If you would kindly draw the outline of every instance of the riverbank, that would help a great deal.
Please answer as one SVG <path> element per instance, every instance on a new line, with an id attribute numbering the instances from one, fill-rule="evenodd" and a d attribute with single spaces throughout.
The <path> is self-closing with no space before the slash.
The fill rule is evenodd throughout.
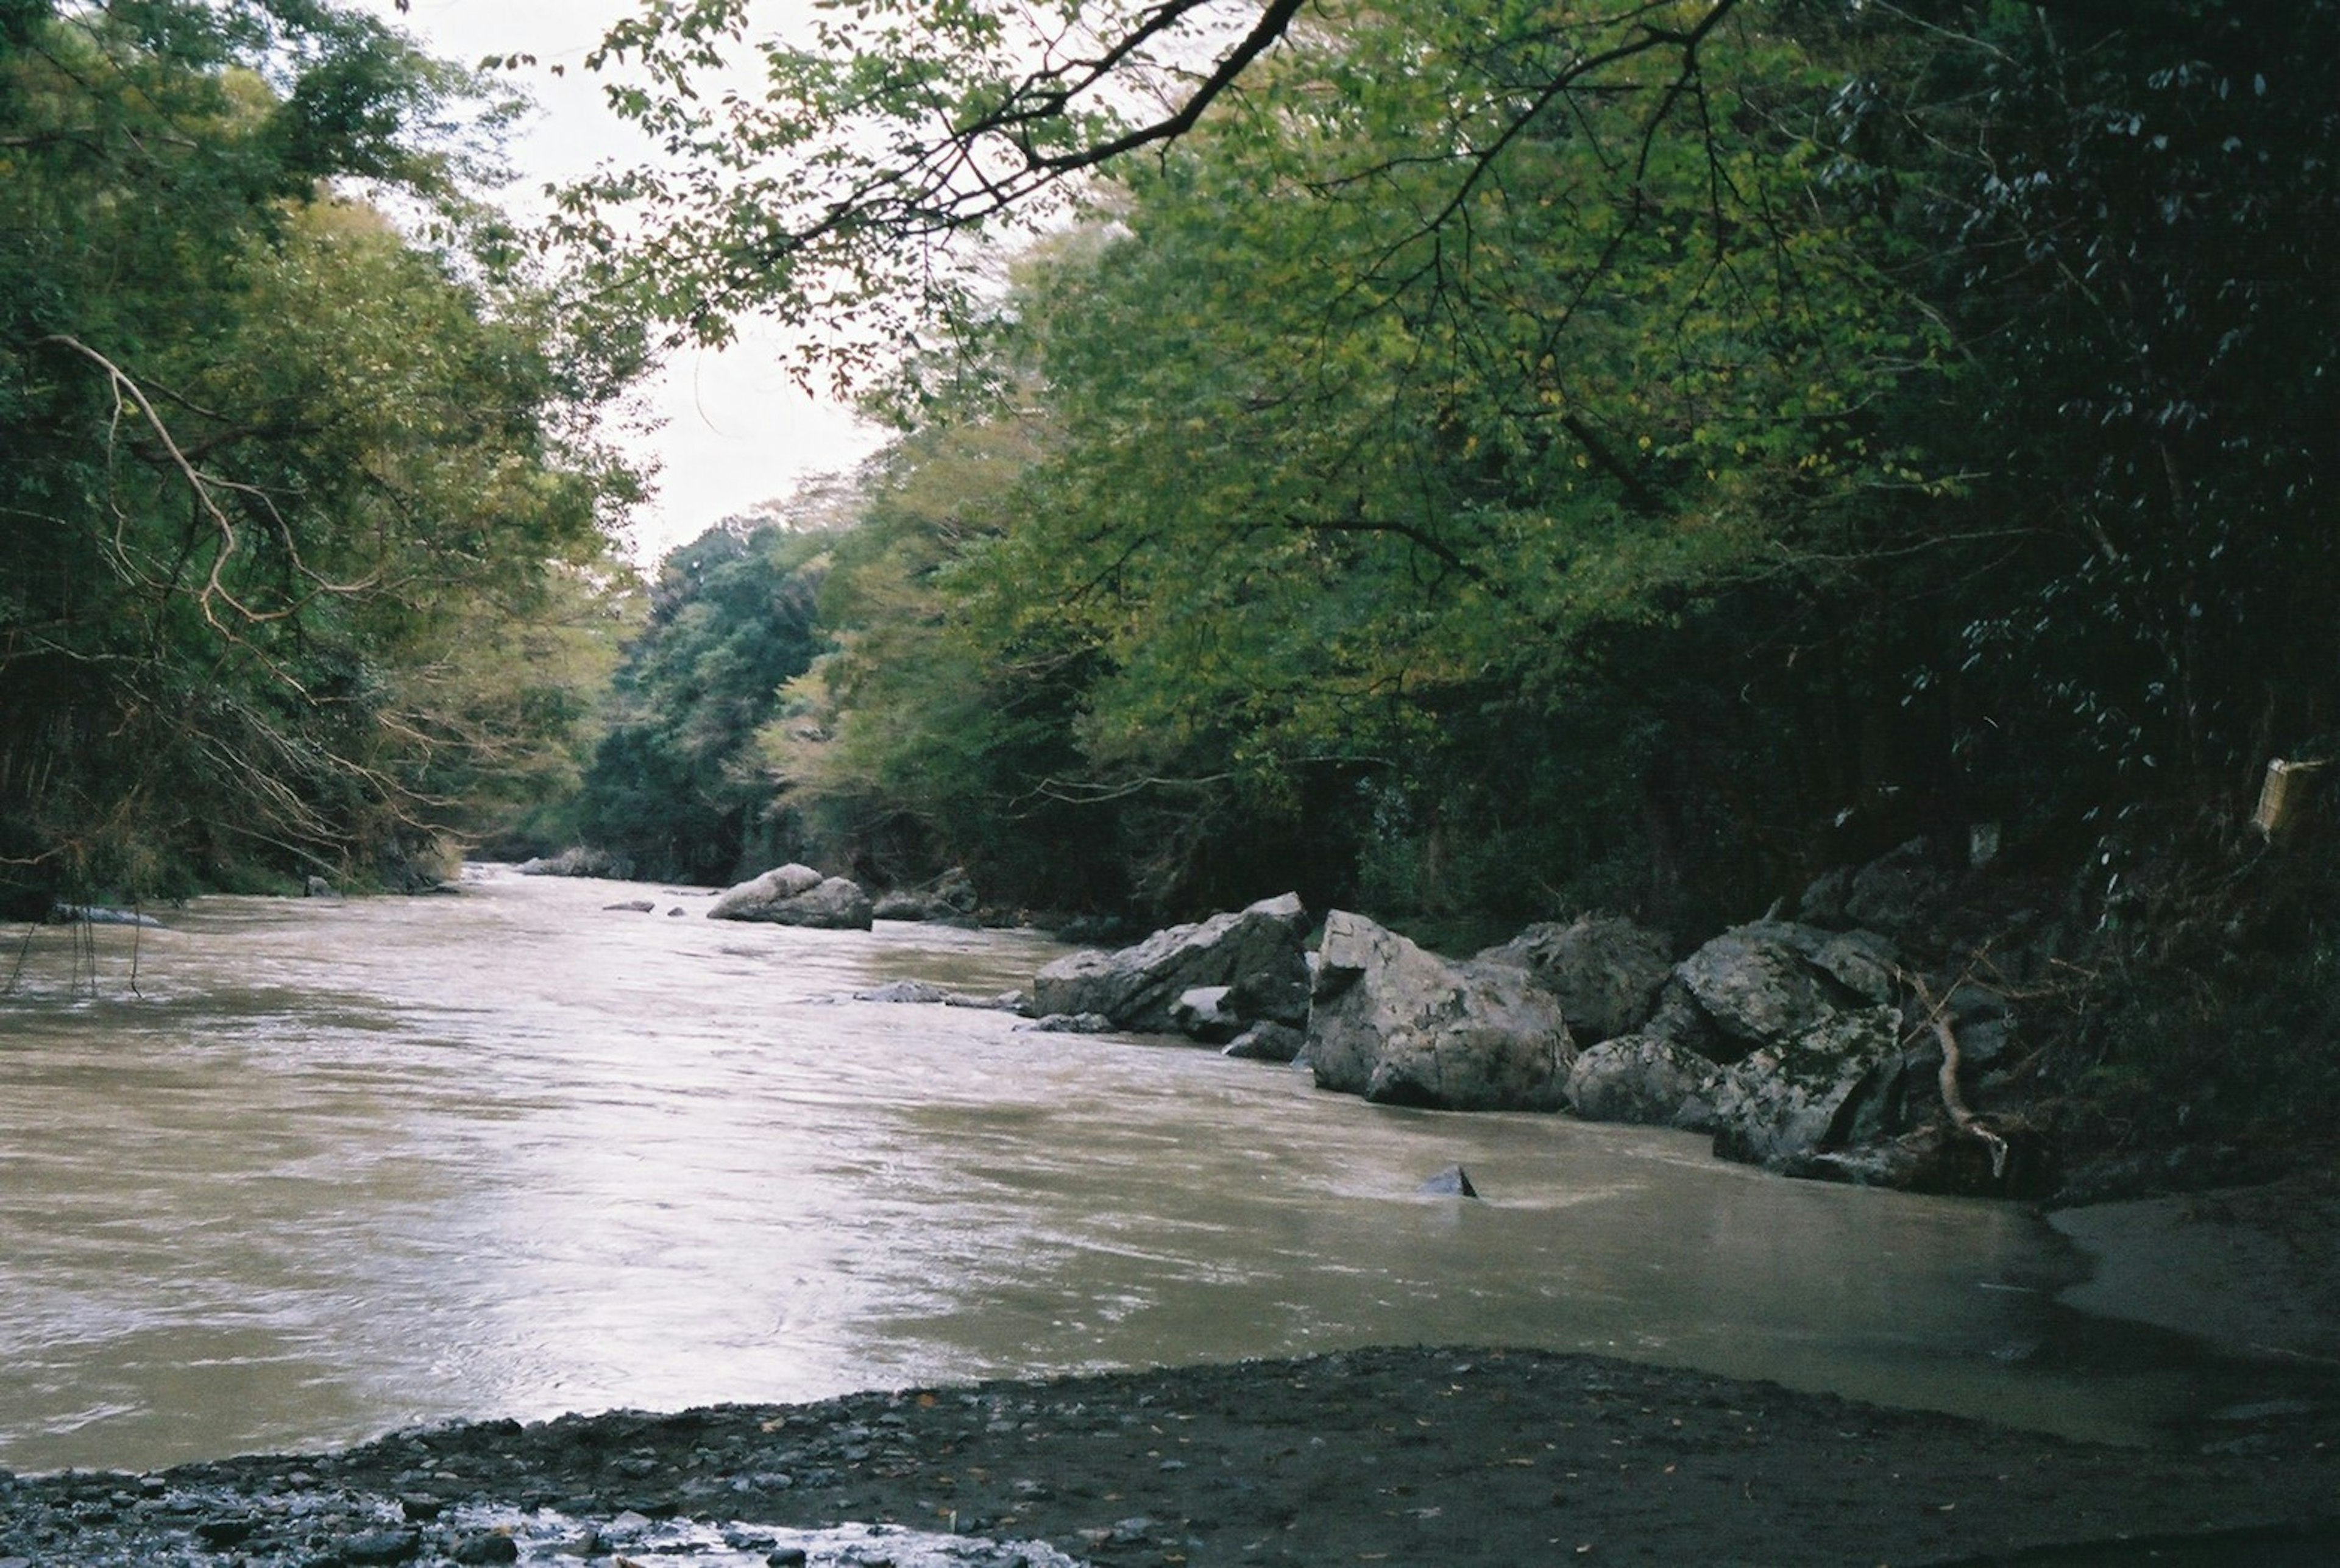
<path id="1" fill-rule="evenodd" d="M 2224 1354 L 2340 1372 L 2340 1174 L 2321 1164 L 2269 1184 L 2063 1209 L 2050 1214 L 2049 1223 L 2083 1250 L 2093 1265 L 2090 1278 L 2060 1293 L 2061 1301 L 2084 1312 L 2195 1335 Z"/>
<path id="2" fill-rule="evenodd" d="M 1056 1563 L 1036 1546 L 974 1547 L 904 1533 L 801 1534 L 848 1523 L 1046 1546 L 1094 1564 L 1387 1563 L 1485 1568 L 1542 1561 L 1688 1563 L 2057 1563 L 2177 1562 L 2326 1563 L 2340 1544 L 2340 1406 L 2327 1399 L 2273 1400 L 2221 1413 L 2148 1450 L 2075 1443 L 1986 1424 L 1587 1356 L 1421 1348 L 849 1396 L 814 1404 L 459 1425 L 398 1434 L 338 1454 L 245 1458 L 140 1476 L 76 1474 L 15 1482 L 0 1494 L 0 1561 L 207 1564 L 647 1561 L 689 1544 L 700 1565 Z M 689 1542 L 658 1521 L 703 1521 Z"/>

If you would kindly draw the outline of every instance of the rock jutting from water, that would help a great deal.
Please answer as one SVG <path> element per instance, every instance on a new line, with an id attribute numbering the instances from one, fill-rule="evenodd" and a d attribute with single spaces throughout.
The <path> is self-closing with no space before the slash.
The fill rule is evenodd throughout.
<path id="1" fill-rule="evenodd" d="M 1560 1107 L 1575 1048 L 1557 997 L 1532 982 L 1523 968 L 1509 964 L 1451 963 L 1358 915 L 1337 910 L 1328 917 L 1316 966 L 1305 1051 L 1319 1087 L 1387 1103 L 1459 1110 L 1553 1110 Z"/>
<path id="2" fill-rule="evenodd" d="M 1724 930 L 1674 963 L 1662 935 L 1613 916 L 1539 925 L 1465 961 L 1443 958 L 1356 913 L 1332 913 L 1314 955 L 1299 948 L 1306 915 L 1289 894 L 1110 951 L 1084 950 L 1047 965 L 1035 982 L 1031 1008 L 1050 1030 L 1177 1032 L 1237 1057 L 1307 1064 L 1320 1087 L 1384 1103 L 1456 1110 L 1568 1110 L 1582 1119 L 1666 1126 L 1710 1134 L 1717 1156 L 1787 1174 L 1942 1191 L 2036 1196 L 2051 1176 L 2042 1143 L 2018 1108 L 1997 1103 L 1998 1126 L 1978 1134 L 1964 1088 L 1994 1097 L 2016 1065 L 2014 1014 L 2003 993 L 1967 975 L 1933 987 L 1906 965 L 1895 941 L 1872 930 L 1767 918 Z M 1887 878 L 1841 878 L 1877 903 Z"/>
<path id="3" fill-rule="evenodd" d="M 706 913 L 709 918 L 766 923 L 821 929 L 871 929 L 875 907 L 868 894 L 854 882 L 840 877 L 827 877 L 807 866 L 789 863 L 723 891 Z"/>
<path id="4" fill-rule="evenodd" d="M 1250 1024 L 1263 1019 L 1295 1027 L 1305 1022 L 1309 1008 L 1308 969 L 1303 941 L 1310 921 L 1297 895 L 1287 894 L 1197 923 L 1169 928 L 1134 946 L 1113 951 L 1086 949 L 1053 962 L 1038 972 L 1033 989 L 1034 1009 L 1041 1015 L 1102 1015 L 1119 1028 L 1135 1032 L 1182 1033 L 1180 1006 L 1193 992 L 1225 987 L 1206 1007 L 1190 1002 L 1188 1018 L 1208 1017 L 1203 1039 L 1222 1045 Z"/>

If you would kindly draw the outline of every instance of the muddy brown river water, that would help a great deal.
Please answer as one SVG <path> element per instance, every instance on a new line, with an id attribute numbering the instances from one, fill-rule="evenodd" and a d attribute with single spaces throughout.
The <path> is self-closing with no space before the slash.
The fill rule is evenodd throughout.
<path id="1" fill-rule="evenodd" d="M 709 922 L 704 894 L 473 868 L 456 898 L 207 899 L 164 914 L 165 931 L 39 929 L 0 1008 L 0 1467 L 146 1466 L 229 1453 L 331 1445 L 439 1418 L 816 1398 L 848 1390 L 1427 1342 L 1585 1350 L 2117 1440 L 2216 1396 L 2216 1380 L 2170 1340 L 2097 1324 L 2054 1303 L 2082 1267 L 2065 1243 L 2025 1209 L 1790 1182 L 1710 1160 L 1702 1138 L 1530 1116 L 1460 1116 L 1384 1108 L 1316 1091 L 1304 1075 L 1157 1040 L 1027 1033 L 1006 1013 L 852 1001 L 851 992 L 907 977 L 985 992 L 1019 987 L 1059 948 L 1035 936 L 887 925 L 866 936 Z M 1484 1202 L 1418 1196 L 1422 1178 L 1459 1161 Z M 603 908 L 648 897 L 651 915 Z"/>

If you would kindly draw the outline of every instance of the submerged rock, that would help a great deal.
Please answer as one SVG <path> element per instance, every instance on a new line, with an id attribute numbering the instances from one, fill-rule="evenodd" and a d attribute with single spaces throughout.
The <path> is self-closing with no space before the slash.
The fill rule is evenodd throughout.
<path id="1" fill-rule="evenodd" d="M 1017 1032 L 1082 1034 L 1100 1034 L 1118 1032 L 1118 1027 L 1112 1019 L 1101 1013 L 1080 1014 L 1046 1014 L 1015 1027 Z"/>
<path id="2" fill-rule="evenodd" d="M 873 903 L 873 916 L 878 920 L 937 923 L 966 927 L 977 925 L 977 893 L 966 870 L 955 867 L 923 886 L 893 889 L 878 897 Z"/>

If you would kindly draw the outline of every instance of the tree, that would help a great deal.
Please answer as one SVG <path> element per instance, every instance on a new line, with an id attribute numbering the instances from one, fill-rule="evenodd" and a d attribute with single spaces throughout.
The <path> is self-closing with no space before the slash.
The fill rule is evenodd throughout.
<path id="1" fill-rule="evenodd" d="M 793 827 L 774 806 L 774 787 L 757 748 L 758 732 L 777 712 L 782 686 L 806 670 L 820 647 L 814 610 L 830 541 L 825 530 L 750 517 L 714 528 L 666 557 L 652 590 L 649 621 L 628 649 L 612 687 L 610 717 L 583 781 L 575 813 L 580 837 L 624 857 L 639 875 L 718 884 L 744 878 L 796 856 Z"/>
<path id="2" fill-rule="evenodd" d="M 1443 164 L 1451 199 L 1467 198 L 1483 164 L 1572 103 L 1621 93 L 1634 96 L 1655 124 L 1700 93 L 1704 46 L 1738 8 L 1738 0 L 1406 11 L 1304 7 L 1296 0 L 1093 0 L 1045 12 L 985 0 L 940 7 L 894 0 L 825 11 L 806 38 L 749 38 L 749 0 L 658 1 L 613 28 L 588 65 L 610 75 L 609 102 L 664 149 L 663 166 L 609 171 L 567 193 L 562 238 L 595 257 L 606 283 L 703 341 L 721 341 L 737 313 L 762 310 L 822 327 L 806 352 L 844 379 L 865 374 L 921 342 L 933 323 L 961 324 L 986 269 L 954 241 L 1003 229 L 1026 234 L 1077 204 L 1087 175 L 1190 135 L 1212 110 L 1241 96 L 1294 41 L 1395 27 L 1417 30 L 1424 60 L 1458 54 L 1484 73 L 1479 94 L 1423 125 L 1423 144 L 1405 155 Z M 747 53 L 763 92 L 713 89 Z M 1472 140 L 1449 141 L 1469 121 Z"/>
<path id="3" fill-rule="evenodd" d="M 1240 824 L 1315 824 L 1344 789 L 1412 847 L 1359 844 L 1353 858 L 1419 888 L 1441 841 L 1492 844 L 1498 867 L 1529 868 L 1505 899 L 1550 896 L 1598 836 L 1562 823 L 1599 818 L 1650 873 L 1593 881 L 1713 910 L 1759 908 L 1820 864 L 1988 819 L 2044 847 L 2147 801 L 2232 811 L 2266 755 L 2328 746 L 2335 674 L 2316 627 L 2335 610 L 2321 467 L 2335 117 L 2300 72 L 2340 38 L 2329 3 L 2265 15 L 2198 0 L 2134 5 L 1863 5 L 1778 4 L 1072 7 L 1053 34 L 1012 7 L 954 6 L 924 33 L 907 7 L 863 6 L 796 49 L 772 45 L 773 96 L 694 105 L 674 91 L 745 36 L 738 6 L 663 7 L 610 36 L 620 104 L 709 162 L 576 194 L 574 226 L 679 324 L 713 333 L 738 309 L 857 320 L 834 364 L 943 329 L 975 343 L 955 386 L 915 384 L 901 407 L 962 420 L 969 383 L 1036 407 L 1052 435 L 994 532 L 942 576 L 954 634 L 993 655 L 1028 643 L 1078 680 L 1057 708 L 1078 762 L 1033 783 L 1134 821 L 1151 800 L 1161 888 L 1208 882 L 1174 847 Z M 954 237 L 1073 210 L 1100 235 L 1003 292 L 969 291 Z M 621 210 L 666 218 L 632 253 L 603 224 Z"/>
<path id="4" fill-rule="evenodd" d="M 603 353 L 561 337 L 557 302 L 520 271 L 508 233 L 461 198 L 461 147 L 425 144 L 428 124 L 475 90 L 366 18 L 311 4 L 17 5 L 0 29 L 0 849 L 15 902 L 101 886 L 135 896 L 249 872 L 404 866 L 461 816 L 457 794 L 496 769 L 533 768 L 579 706 L 568 677 L 540 679 L 504 660 L 521 628 L 572 607 L 636 481 L 590 435 L 583 418 L 629 372 L 623 342 Z M 358 193 L 398 190 L 436 213 L 437 249 L 411 244 Z"/>

